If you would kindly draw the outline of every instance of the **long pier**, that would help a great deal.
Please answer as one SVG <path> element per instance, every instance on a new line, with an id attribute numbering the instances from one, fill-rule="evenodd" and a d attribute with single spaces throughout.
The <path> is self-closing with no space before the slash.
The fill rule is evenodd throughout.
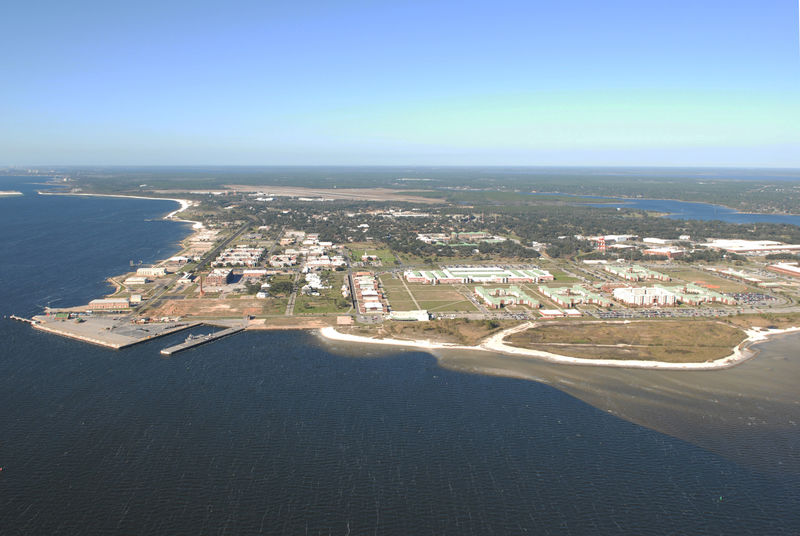
<path id="1" fill-rule="evenodd" d="M 178 352 L 192 348 L 239 332 L 243 331 L 244 327 L 233 327 L 210 334 L 188 339 L 184 342 L 161 350 L 161 355 L 170 356 Z"/>
<path id="2" fill-rule="evenodd" d="M 21 317 L 13 314 L 9 316 L 10 319 L 30 324 L 31 325 L 35 325 L 36 323 L 35 321 L 27 318 Z"/>

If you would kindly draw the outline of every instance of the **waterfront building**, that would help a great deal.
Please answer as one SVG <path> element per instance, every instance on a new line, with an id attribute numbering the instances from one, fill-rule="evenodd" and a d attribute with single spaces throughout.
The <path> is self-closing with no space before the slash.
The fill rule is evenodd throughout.
<path id="1" fill-rule="evenodd" d="M 137 276 L 158 277 L 162 277 L 166 275 L 167 271 L 165 267 L 144 267 L 142 268 L 138 268 L 136 272 Z"/>
<path id="2" fill-rule="evenodd" d="M 96 299 L 89 301 L 88 310 L 119 310 L 128 309 L 130 305 L 128 298 L 107 298 L 103 299 Z"/>

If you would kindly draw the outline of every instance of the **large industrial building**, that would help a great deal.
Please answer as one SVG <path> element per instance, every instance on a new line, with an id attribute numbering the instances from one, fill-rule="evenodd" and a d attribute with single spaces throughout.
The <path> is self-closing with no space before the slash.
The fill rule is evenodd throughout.
<path id="1" fill-rule="evenodd" d="M 104 299 L 95 299 L 90 301 L 88 305 L 88 310 L 119 310 L 128 309 L 130 305 L 128 298 L 106 298 Z"/>
<path id="2" fill-rule="evenodd" d="M 547 271 L 536 268 L 504 268 L 493 266 L 466 266 L 462 267 L 444 267 L 440 270 L 405 270 L 404 276 L 408 282 L 428 284 L 456 284 L 477 283 L 494 284 L 537 283 L 543 281 L 551 281 L 555 278 Z"/>
<path id="3" fill-rule="evenodd" d="M 800 250 L 800 245 L 794 244 L 787 244 L 775 241 L 762 240 L 724 239 L 714 239 L 709 241 L 706 245 L 711 248 L 720 249 L 739 254 L 749 254 L 754 255 L 770 253 L 783 253 L 796 252 Z"/>
<path id="4" fill-rule="evenodd" d="M 776 263 L 778 264 L 768 266 L 768 269 L 775 272 L 796 277 L 800 277 L 800 266 L 796 263 Z"/>
<path id="5" fill-rule="evenodd" d="M 144 267 L 142 268 L 138 268 L 136 272 L 137 276 L 156 277 L 161 277 L 165 276 L 167 272 L 165 267 Z"/>

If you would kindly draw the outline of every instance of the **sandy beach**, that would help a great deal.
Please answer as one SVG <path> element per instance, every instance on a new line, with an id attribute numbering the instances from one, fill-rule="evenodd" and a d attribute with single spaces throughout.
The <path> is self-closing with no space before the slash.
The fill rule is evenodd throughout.
<path id="1" fill-rule="evenodd" d="M 342 333 L 331 327 L 321 328 L 318 333 L 327 340 L 365 344 L 375 344 L 432 350 L 441 349 L 458 349 L 474 351 L 485 351 L 533 358 L 552 363 L 573 365 L 664 370 L 688 370 L 695 371 L 724 369 L 732 367 L 756 355 L 755 351 L 749 350 L 752 344 L 765 341 L 776 335 L 800 331 L 800 327 L 781 329 L 765 329 L 753 328 L 745 331 L 747 338 L 734 348 L 729 356 L 712 361 L 693 363 L 676 363 L 660 361 L 595 359 L 579 358 L 511 346 L 503 342 L 504 338 L 514 333 L 526 330 L 532 327 L 533 323 L 526 323 L 500 332 L 489 337 L 476 346 L 469 346 L 420 340 L 379 339 Z"/>

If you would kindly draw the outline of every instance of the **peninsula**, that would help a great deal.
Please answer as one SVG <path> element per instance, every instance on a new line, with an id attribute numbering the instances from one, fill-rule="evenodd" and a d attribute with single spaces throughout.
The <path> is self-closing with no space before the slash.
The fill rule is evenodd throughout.
<path id="1" fill-rule="evenodd" d="M 232 184 L 213 189 L 165 188 L 163 183 L 108 192 L 89 181 L 61 177 L 40 195 L 100 196 L 171 200 L 180 205 L 165 218 L 192 224 L 192 230 L 173 257 L 109 278 L 114 291 L 85 305 L 47 310 L 32 319 L 37 329 L 116 348 L 204 324 L 227 329 L 312 329 L 331 342 L 406 346 L 411 348 L 489 351 L 567 364 L 703 370 L 732 366 L 755 354 L 749 346 L 773 335 L 796 330 L 800 323 L 800 228 L 778 224 L 740 225 L 714 221 L 676 220 L 629 208 L 574 206 L 575 197 L 527 196 L 502 191 L 408 190 L 406 177 L 376 189 Z"/>

